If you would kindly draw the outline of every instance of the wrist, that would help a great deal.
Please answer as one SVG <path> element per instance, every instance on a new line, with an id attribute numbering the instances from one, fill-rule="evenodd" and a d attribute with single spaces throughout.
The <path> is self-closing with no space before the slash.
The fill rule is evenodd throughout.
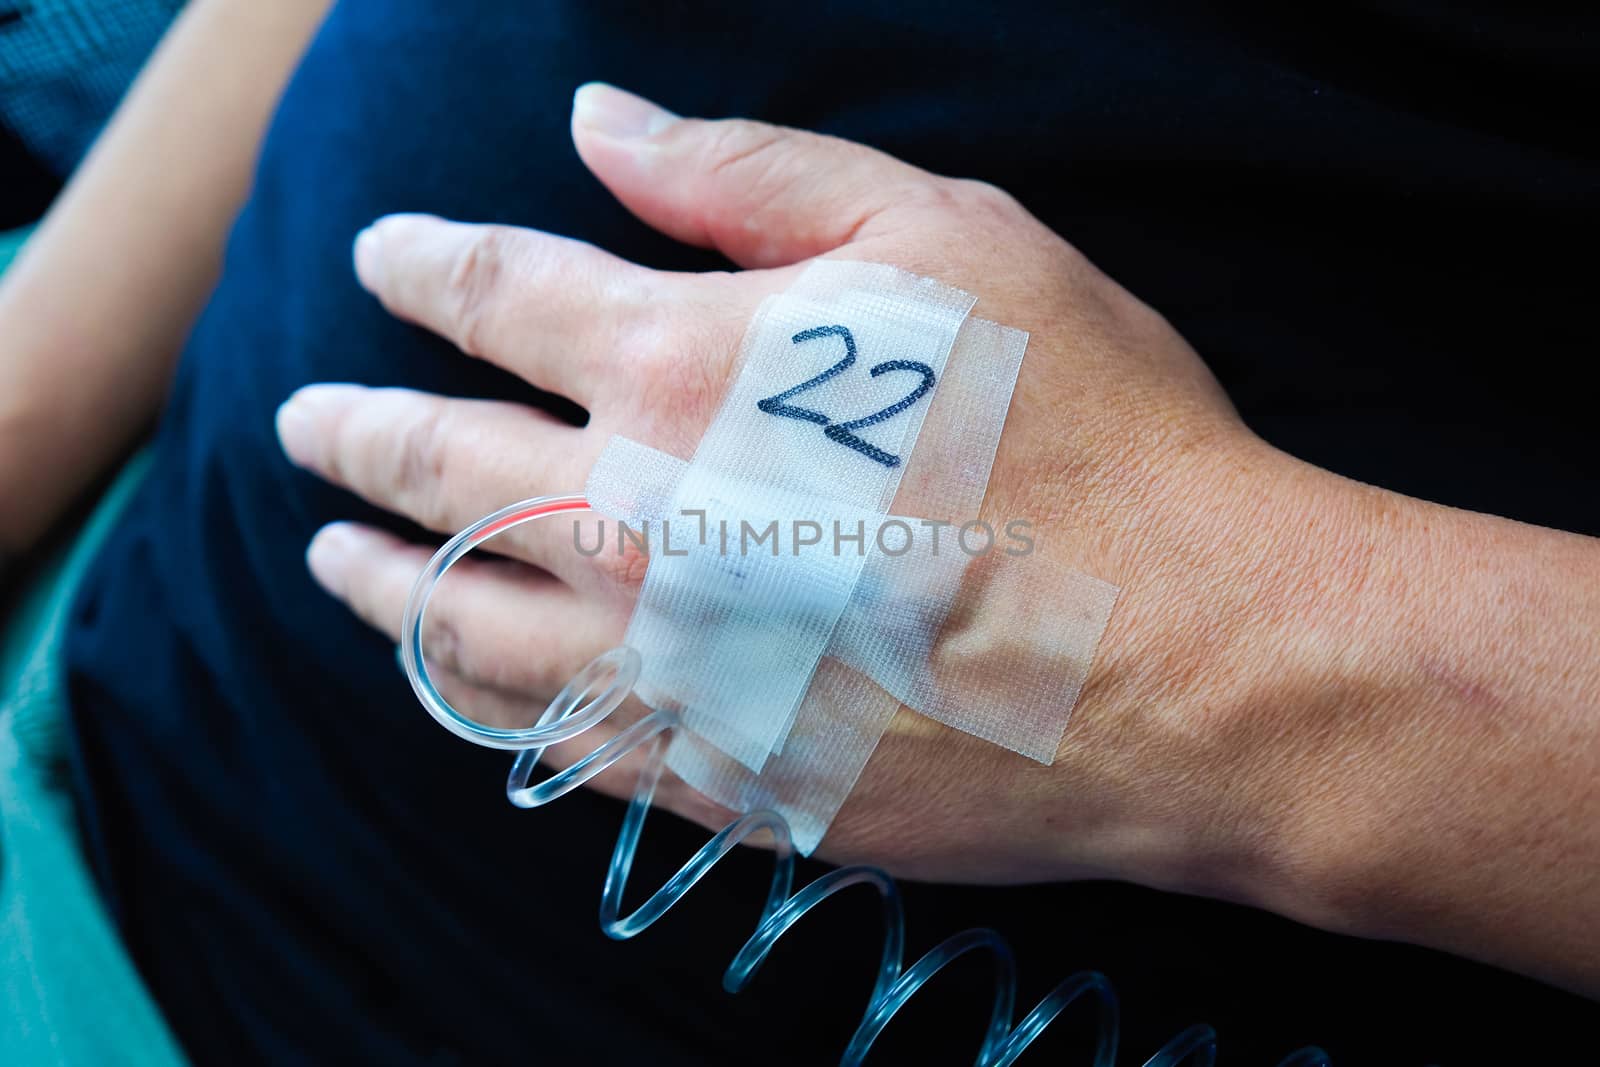
<path id="1" fill-rule="evenodd" d="M 1417 502 L 1333 475 L 1274 450 L 1260 466 L 1253 502 L 1243 514 L 1222 512 L 1244 535 L 1220 539 L 1236 543 L 1236 568 L 1219 599 L 1232 624 L 1220 626 L 1202 673 L 1185 684 L 1186 706 L 1203 738 L 1206 792 L 1199 802 L 1210 810 L 1189 837 L 1202 845 L 1184 873 L 1204 892 L 1266 909 L 1321 928 L 1360 933 L 1344 895 L 1360 823 L 1384 817 L 1380 797 L 1387 772 L 1374 765 L 1403 729 L 1393 684 L 1416 636 L 1405 611 L 1407 580 L 1415 573 Z"/>
<path id="2" fill-rule="evenodd" d="M 1123 877 L 1162 888 L 1246 902 L 1309 921 L 1318 920 L 1306 895 L 1312 859 L 1305 844 L 1317 805 L 1314 777 L 1323 760 L 1337 759 L 1337 718 L 1368 686 L 1388 637 L 1373 629 L 1362 608 L 1375 572 L 1395 553 L 1404 522 L 1372 520 L 1366 488 L 1304 464 L 1242 433 L 1165 462 L 1146 485 L 1145 529 L 1121 532 L 1125 544 L 1136 545 L 1116 580 L 1124 589 L 1065 746 L 1076 759 L 1115 763 L 1111 776 L 1122 784 L 1104 844 L 1112 851 L 1097 864 Z"/>
<path id="3" fill-rule="evenodd" d="M 1277 502 L 1256 511 L 1269 550 L 1252 554 L 1229 610 L 1246 621 L 1220 633 L 1174 704 L 1193 726 L 1191 818 L 1182 824 L 1180 862 L 1162 872 L 1169 886 L 1250 903 L 1325 929 L 1430 945 L 1544 977 L 1574 988 L 1593 988 L 1600 975 L 1571 963 L 1600 949 L 1590 920 L 1600 900 L 1589 873 L 1600 858 L 1600 754 L 1594 712 L 1600 701 L 1600 551 L 1594 540 L 1438 506 L 1341 479 L 1288 460 L 1268 483 Z"/>
<path id="4" fill-rule="evenodd" d="M 1414 500 L 1365 486 L 1351 486 L 1343 603 L 1330 599 L 1316 619 L 1321 668 L 1311 675 L 1325 699 L 1299 701 L 1293 728 L 1311 741 L 1283 768 L 1300 783 L 1296 800 L 1277 800 L 1291 814 L 1279 826 L 1277 845 L 1293 864 L 1290 894 L 1265 905 L 1321 927 L 1359 935 L 1427 944 L 1592 992 L 1600 972 L 1571 967 L 1574 957 L 1595 958 L 1600 946 L 1592 920 L 1600 901 L 1591 873 L 1600 859 L 1600 642 L 1600 550 L 1595 540 Z"/>

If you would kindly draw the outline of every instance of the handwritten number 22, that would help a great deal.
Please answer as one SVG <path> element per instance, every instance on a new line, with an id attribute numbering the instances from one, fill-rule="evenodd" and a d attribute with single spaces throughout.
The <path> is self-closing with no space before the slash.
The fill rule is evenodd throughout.
<path id="1" fill-rule="evenodd" d="M 914 389 L 898 401 L 864 417 L 838 422 L 813 409 L 787 403 L 790 398 L 819 386 L 852 366 L 858 356 L 852 333 L 843 325 L 829 325 L 800 331 L 791 338 L 795 344 L 832 336 L 839 336 L 845 347 L 844 357 L 822 372 L 790 388 L 758 401 L 757 409 L 772 415 L 806 421 L 820 425 L 828 438 L 888 467 L 899 466 L 901 458 L 858 437 L 853 431 L 886 421 L 911 407 L 934 386 L 935 376 L 930 366 L 920 362 L 905 360 L 889 360 L 871 367 L 868 374 L 875 378 L 898 370 L 918 373 L 921 379 Z"/>

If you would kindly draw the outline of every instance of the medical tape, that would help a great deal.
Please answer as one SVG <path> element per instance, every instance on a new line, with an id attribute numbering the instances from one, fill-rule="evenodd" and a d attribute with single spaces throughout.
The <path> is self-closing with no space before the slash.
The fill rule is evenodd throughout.
<path id="1" fill-rule="evenodd" d="M 738 374 L 673 492 L 625 641 L 645 657 L 636 692 L 651 707 L 674 706 L 688 728 L 752 770 L 760 770 L 789 724 L 865 562 L 864 554 L 798 550 L 793 537 L 772 555 L 765 549 L 727 557 L 716 543 L 688 543 L 689 515 L 697 511 L 735 525 L 751 520 L 757 533 L 776 521 L 776 535 L 814 532 L 816 522 L 828 547 L 837 521 L 845 531 L 888 508 L 929 405 L 926 401 L 975 298 L 962 292 L 884 265 L 822 262 L 809 267 L 788 290 L 763 302 L 745 335 Z"/>
<path id="2" fill-rule="evenodd" d="M 1023 333 L 967 316 L 972 296 L 882 265 L 824 261 L 811 265 L 791 289 L 763 303 L 745 336 L 736 381 L 691 461 L 615 437 L 592 470 L 586 494 L 592 507 L 645 536 L 651 559 L 625 641 L 640 652 L 644 666 L 636 692 L 650 707 L 675 709 L 684 724 L 669 749 L 668 765 L 690 785 L 738 811 L 771 806 L 788 817 L 801 852 L 814 849 L 900 705 L 1044 762 L 1052 760 L 1115 598 L 1114 587 L 1008 545 L 973 554 L 960 541 L 962 524 L 977 519 L 1027 339 Z"/>

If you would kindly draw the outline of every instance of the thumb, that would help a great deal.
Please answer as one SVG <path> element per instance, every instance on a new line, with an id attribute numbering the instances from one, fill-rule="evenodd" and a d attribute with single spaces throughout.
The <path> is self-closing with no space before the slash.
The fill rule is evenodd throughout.
<path id="1" fill-rule="evenodd" d="M 882 226 L 882 219 L 936 188 L 943 180 L 872 149 L 836 138 L 745 120 L 711 121 L 681 118 L 644 99 L 602 83 L 588 83 L 576 91 L 571 131 L 580 157 L 595 176 L 639 219 L 680 241 L 718 250 L 742 267 L 782 267 L 837 248 Z"/>

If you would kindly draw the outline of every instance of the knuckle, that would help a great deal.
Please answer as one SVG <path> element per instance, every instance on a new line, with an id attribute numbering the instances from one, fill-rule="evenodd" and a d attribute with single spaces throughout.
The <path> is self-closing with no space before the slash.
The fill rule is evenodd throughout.
<path id="1" fill-rule="evenodd" d="M 797 184 L 816 180 L 815 168 L 803 166 L 796 156 L 801 144 L 792 132 L 748 120 L 729 120 L 714 124 L 704 169 L 712 181 L 724 189 L 729 200 L 741 208 L 728 216 L 714 215 L 712 237 L 717 242 L 757 242 L 769 229 L 794 225 L 783 208 Z"/>
<path id="2" fill-rule="evenodd" d="M 730 367 L 737 348 L 737 325 L 695 308 L 676 308 L 640 317 L 630 328 L 624 347 L 634 353 L 639 416 L 648 421 L 659 444 L 671 448 L 691 447 L 708 424 L 726 389 Z"/>
<path id="3" fill-rule="evenodd" d="M 1014 258 L 1026 250 L 1054 257 L 1067 245 L 1035 219 L 1020 202 L 1002 188 L 981 180 L 940 178 L 927 183 L 912 193 L 908 199 L 944 239 L 958 242 L 968 253 L 969 262 Z"/>
<path id="4" fill-rule="evenodd" d="M 442 602 L 433 605 L 423 621 L 422 645 L 427 657 L 430 669 L 440 669 L 469 680 L 462 659 L 463 642 L 457 622 L 453 614 Z"/>
<path id="5" fill-rule="evenodd" d="M 992 215 L 1010 217 L 1022 213 L 1021 205 L 1010 193 L 996 185 L 976 179 L 955 179 L 958 197 L 967 207 Z"/>
<path id="6" fill-rule="evenodd" d="M 1019 203 L 1006 191 L 990 183 L 975 179 L 948 178 L 930 182 L 920 190 L 917 197 L 923 207 L 967 224 L 1012 224 L 1024 212 Z"/>
<path id="7" fill-rule="evenodd" d="M 432 525 L 444 517 L 438 513 L 440 495 L 437 489 L 445 483 L 447 452 L 444 443 L 447 437 L 447 418 L 444 407 L 437 403 L 427 403 L 401 427 L 398 440 L 390 454 L 392 467 L 391 485 L 396 496 L 410 503 L 415 517 L 425 525 Z"/>
<path id="8" fill-rule="evenodd" d="M 467 634 L 470 627 L 467 616 L 447 597 L 440 597 L 424 620 L 423 645 L 431 666 L 441 669 L 473 689 L 518 692 L 526 680 L 518 676 L 512 661 L 497 648 L 492 633 Z"/>
<path id="9" fill-rule="evenodd" d="M 485 338 L 514 238 L 514 231 L 508 226 L 486 225 L 480 227 L 458 254 L 446 278 L 446 297 L 451 330 L 458 346 L 464 353 L 474 356 L 482 355 Z"/>
<path id="10" fill-rule="evenodd" d="M 668 304 L 655 304 L 640 308 L 625 322 L 613 322 L 615 350 L 627 353 L 639 379 L 648 388 L 656 388 L 669 372 L 671 366 L 682 354 L 681 344 L 677 341 L 675 317 Z"/>
<path id="11" fill-rule="evenodd" d="M 940 221 L 941 225 L 947 224 L 949 220 L 962 217 L 965 207 L 960 179 L 939 179 L 913 185 L 904 191 L 904 200 L 907 206 L 921 213 L 930 214 Z"/>
<path id="12" fill-rule="evenodd" d="M 789 139 L 782 129 L 743 118 L 709 122 L 708 149 L 711 173 L 720 175 L 737 169 L 745 181 L 757 178 L 779 164 L 784 156 L 783 147 Z"/>

